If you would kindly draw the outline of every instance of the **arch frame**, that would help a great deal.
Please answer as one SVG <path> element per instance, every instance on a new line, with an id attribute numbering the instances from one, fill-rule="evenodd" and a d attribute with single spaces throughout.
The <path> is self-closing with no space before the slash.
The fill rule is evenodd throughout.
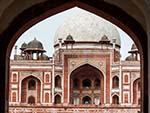
<path id="1" fill-rule="evenodd" d="M 54 102 L 56 105 L 55 101 L 55 97 L 58 96 L 60 97 L 60 103 L 59 104 L 63 103 L 62 102 L 62 95 L 60 93 L 56 93 L 54 96 Z"/>
<path id="2" fill-rule="evenodd" d="M 81 103 L 83 104 L 83 100 L 86 96 L 87 97 L 90 99 L 91 103 L 89 104 L 92 104 L 93 100 L 91 96 L 87 95 L 85 96 L 83 96 L 81 100 L 82 102 Z"/>
<path id="3" fill-rule="evenodd" d="M 136 84 L 137 82 L 142 82 L 140 81 L 140 78 L 136 78 L 134 81 L 132 81 L 131 85 L 132 85 L 131 91 L 132 91 L 132 97 L 133 97 L 135 92 L 134 92 L 134 84 Z M 134 98 L 131 98 L 132 100 L 131 101 L 132 103 L 134 103 Z M 141 83 L 140 84 L 141 84 Z M 140 89 L 141 90 L 141 89 Z M 137 92 L 136 93 L 137 93 Z M 141 93 L 141 92 L 140 92 Z M 140 95 L 141 95 L 141 94 Z"/>
<path id="4" fill-rule="evenodd" d="M 62 88 L 62 76 L 59 75 L 58 74 L 54 76 L 54 84 L 55 84 L 55 88 L 56 88 L 56 80 L 58 80 L 57 78 L 59 78 L 60 81 L 60 87 L 57 87 L 57 88 Z M 57 82 L 58 82 L 58 81 Z M 57 83 L 58 84 L 58 83 Z"/>
<path id="5" fill-rule="evenodd" d="M 112 102 L 111 102 L 113 105 L 113 98 L 115 95 L 118 99 L 118 103 L 119 101 L 119 95 L 118 94 L 114 94 L 110 97 L 112 98 Z"/>
<path id="6" fill-rule="evenodd" d="M 41 88 L 42 90 L 42 83 L 43 83 L 41 79 L 40 78 L 33 75 L 29 75 L 25 77 L 24 77 L 19 81 L 19 85 L 22 86 L 22 82 L 24 79 L 28 79 L 28 77 L 32 77 L 40 81 Z M 19 94 L 18 99 L 21 103 L 21 93 L 22 91 L 20 86 L 19 89 Z M 42 103 L 42 96 L 43 94 L 41 92 L 41 96 L 40 100 Z"/>
<path id="7" fill-rule="evenodd" d="M 141 78 L 136 78 L 135 80 L 131 82 L 131 103 L 133 103 L 133 91 L 132 93 L 133 89 L 133 86 L 134 82 L 138 80 L 139 79 Z M 141 80 L 140 79 L 140 81 L 141 81 Z M 142 85 L 141 84 L 141 86 L 142 86 Z M 142 89 L 141 90 L 142 92 Z M 142 95 L 142 94 L 141 93 L 141 95 Z"/>
<path id="8" fill-rule="evenodd" d="M 2 91 L 5 93 L 0 94 L 0 103 L 2 108 L 1 111 L 4 112 L 8 112 L 8 94 L 9 90 L 8 85 L 9 75 L 8 71 L 9 67 L 9 60 L 10 52 L 14 44 L 18 38 L 23 32 L 36 23 L 47 17 L 48 14 L 45 12 L 50 11 L 52 16 L 53 15 L 60 12 L 75 6 L 88 10 L 100 16 L 104 17 L 117 25 L 127 32 L 137 44 L 141 54 L 141 75 L 143 75 L 141 80 L 142 88 L 142 105 L 141 109 L 144 113 L 148 112 L 148 74 L 147 76 L 148 70 L 148 63 L 147 65 L 148 59 L 148 55 L 147 50 L 148 52 L 147 37 L 146 32 L 138 22 L 124 11 L 120 8 L 114 5 L 106 3 L 105 1 L 96 0 L 91 2 L 88 0 L 70 0 L 72 1 L 67 0 L 63 0 L 58 2 L 51 1 L 52 5 L 48 6 L 50 4 L 46 5 L 48 1 L 45 2 L 40 4 L 37 4 L 20 13 L 10 24 L 7 29 L 3 31 L 0 35 L 1 39 L 0 40 L 0 50 L 3 51 L 0 57 L 0 64 L 1 69 L 0 71 L 1 75 L 6 75 L 1 77 L 0 81 L 1 83 L 0 91 Z M 36 10 L 39 8 L 41 10 Z M 128 20 L 130 21 L 125 21 Z"/>
<path id="9" fill-rule="evenodd" d="M 68 90 L 69 88 L 68 93 L 68 101 L 70 104 L 70 97 L 71 99 L 70 94 L 71 96 L 70 91 L 71 87 L 70 89 L 71 85 L 71 77 L 73 72 L 77 70 L 78 70 L 78 68 L 88 65 L 97 70 L 97 72 L 98 70 L 100 74 L 101 73 L 103 80 L 104 85 L 103 88 L 104 92 L 103 90 L 103 95 L 107 95 L 106 94 L 106 75 L 105 77 L 101 70 L 94 66 L 88 63 L 84 64 L 79 66 L 71 72 L 68 76 Z M 104 96 L 103 103 L 106 103 L 106 97 Z M 80 83 L 82 83 L 80 85 L 84 85 L 82 84 L 83 82 L 86 78 L 85 78 L 83 79 L 82 79 Z M 91 82 L 92 82 L 92 81 L 91 80 Z M 82 87 L 83 87 L 84 86 L 82 86 Z M 82 99 L 81 98 L 81 100 L 82 100 Z"/>

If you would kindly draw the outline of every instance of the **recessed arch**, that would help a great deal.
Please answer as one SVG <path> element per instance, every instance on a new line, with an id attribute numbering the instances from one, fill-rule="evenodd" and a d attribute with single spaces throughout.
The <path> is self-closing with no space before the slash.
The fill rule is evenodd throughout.
<path id="1" fill-rule="evenodd" d="M 133 83 L 133 104 L 137 104 L 141 103 L 141 82 L 139 77 L 138 79 L 134 80 Z"/>
<path id="2" fill-rule="evenodd" d="M 20 83 L 25 79 L 29 77 L 32 77 L 38 79 L 42 84 L 42 79 L 41 81 L 40 77 L 30 74 L 26 76 L 25 76 L 20 79 Z"/>
<path id="3" fill-rule="evenodd" d="M 115 95 L 113 95 L 112 98 L 112 104 L 114 105 L 118 105 L 119 103 L 119 96 Z"/>
<path id="4" fill-rule="evenodd" d="M 92 66 L 99 70 L 100 70 L 99 67 L 94 64 L 90 63 L 92 62 L 88 63 L 86 61 L 83 63 L 81 63 L 75 66 L 74 69 L 72 69 L 69 73 L 69 75 L 78 68 L 84 65 L 88 65 L 87 64 Z M 105 73 L 102 69 L 101 72 L 104 76 L 105 78 Z"/>
<path id="5" fill-rule="evenodd" d="M 114 76 L 112 79 L 112 88 L 119 88 L 119 77 L 118 76 Z"/>
<path id="6" fill-rule="evenodd" d="M 35 102 L 40 103 L 41 91 L 40 93 L 41 89 L 41 81 L 37 78 L 33 76 L 29 76 L 25 78 L 21 81 L 21 94 L 20 99 L 21 97 L 21 103 L 28 103 L 30 99 L 29 98 L 30 96 L 34 97 L 34 100 L 32 97 L 31 100 Z M 35 94 L 35 97 L 32 95 L 30 94 Z M 28 101 L 27 99 L 28 98 Z"/>
<path id="7" fill-rule="evenodd" d="M 82 8 L 92 10 L 92 8 L 87 8 L 90 6 L 93 7 L 95 7 L 92 12 L 94 13 L 98 12 L 96 10 L 100 10 L 104 13 L 108 14 L 109 18 L 110 21 L 112 16 L 112 21 L 115 20 L 115 23 L 123 29 L 131 35 L 129 36 L 136 37 L 134 39 L 136 43 L 137 44 L 141 54 L 141 58 L 144 59 L 142 58 L 146 59 L 141 61 L 142 67 L 141 65 L 142 69 L 141 75 L 145 74 L 144 75 L 144 80 L 143 77 L 141 81 L 144 85 L 141 87 L 145 89 L 143 91 L 144 95 L 143 98 L 145 98 L 143 102 L 143 103 L 148 103 L 148 95 L 146 95 L 148 90 L 148 77 L 147 72 L 148 68 L 147 60 L 148 62 L 147 51 L 147 39 L 145 31 L 143 29 L 138 22 L 137 22 L 126 13 L 118 7 L 114 6 L 102 1 L 99 2 L 98 0 L 93 2 L 85 1 L 83 1 L 84 4 L 88 4 L 88 6 L 80 4 L 81 3 L 76 1 L 76 0 L 71 3 L 69 1 L 69 5 L 63 8 L 56 11 L 52 11 L 51 14 L 52 15 L 73 6 L 82 6 Z M 36 9 L 36 7 L 43 9 L 41 8 L 46 6 L 45 5 L 41 5 L 41 6 L 38 4 L 34 6 L 23 12 L 19 15 L 14 20 L 10 25 L 1 35 L 2 39 L 2 43 L 1 48 L 4 49 L 2 54 L 0 58 L 2 59 L 0 63 L 1 64 L 5 64 L 5 66 L 1 65 L 1 75 L 7 75 L 1 78 L 3 78 L 1 81 L 2 86 L 8 85 L 6 84 L 4 79 L 7 79 L 8 82 L 8 72 L 7 67 L 8 69 L 8 64 L 9 60 L 7 59 L 9 55 L 10 51 L 9 49 L 11 49 L 17 38 L 12 38 L 14 35 L 20 28 L 25 29 L 29 28 L 30 27 L 25 25 L 24 24 L 29 22 L 32 23 L 30 26 L 34 24 L 40 20 L 41 19 L 34 20 L 33 18 L 37 17 L 44 13 L 45 11 L 49 11 L 48 10 L 46 7 L 45 10 L 39 11 L 33 15 L 31 14 L 31 10 L 34 12 L 32 9 Z M 5 109 L 5 103 L 8 97 L 7 93 L 5 92 L 4 94 L 0 94 L 3 96 L 0 96 L 2 101 L 3 108 Z M 50 7 L 49 9 L 55 8 L 58 9 L 56 7 L 66 3 L 67 2 L 58 2 L 58 4 L 56 0 L 56 5 L 55 2 L 52 2 L 52 7 L 50 4 L 49 8 Z M 143 108 L 142 108 L 144 111 L 144 108 L 148 108 L 147 104 L 145 104 Z M 2 91 L 6 90 L 5 87 L 1 87 Z M 118 11 L 119 11 L 117 14 L 113 12 Z M 46 17 L 47 16 L 43 16 L 42 19 Z M 129 21 L 127 22 L 126 20 L 130 20 L 130 23 Z M 23 25 L 25 26 L 24 27 L 26 28 L 23 28 Z M 11 40 L 16 39 L 13 41 Z M 103 7 L 107 6 L 106 7 L 106 8 Z M 32 22 L 31 22 L 30 20 L 32 20 Z M 48 2 L 44 3 L 45 4 Z M 121 15 L 123 16 L 118 16 Z M 131 25 L 129 24 L 132 23 Z M 21 30 L 20 33 L 22 32 Z M 6 60 L 6 65 L 5 63 Z M 142 68 L 145 67 L 144 69 Z"/>
<path id="8" fill-rule="evenodd" d="M 61 104 L 61 96 L 62 95 L 56 94 L 54 98 L 54 103 L 57 104 Z"/>
<path id="9" fill-rule="evenodd" d="M 89 94 L 92 98 L 90 102 L 90 104 L 94 104 L 94 99 L 95 95 L 97 95 L 99 100 L 97 100 L 103 104 L 104 102 L 104 76 L 100 70 L 93 66 L 89 64 L 85 64 L 75 69 L 70 75 L 70 101 L 71 105 L 73 103 L 83 104 L 83 100 L 81 100 L 83 96 L 84 98 L 84 93 L 75 93 L 78 92 L 85 92 L 83 91 L 93 92 L 97 90 L 97 91 L 101 93 L 97 94 L 94 93 L 90 94 Z M 79 83 L 80 81 L 79 86 L 79 88 L 73 88 L 74 86 L 74 80 L 78 78 L 79 80 L 80 78 Z M 99 83 L 99 88 L 95 88 L 95 80 L 97 80 L 97 79 L 102 82 Z"/>
<path id="10" fill-rule="evenodd" d="M 60 75 L 56 75 L 55 78 L 55 87 L 57 88 L 61 88 L 61 80 L 62 82 Z"/>
<path id="11" fill-rule="evenodd" d="M 87 96 L 84 96 L 82 99 L 82 104 L 92 104 L 92 100 L 91 97 Z"/>
<path id="12" fill-rule="evenodd" d="M 34 79 L 30 79 L 28 82 L 28 90 L 35 90 L 36 88 L 36 81 Z"/>

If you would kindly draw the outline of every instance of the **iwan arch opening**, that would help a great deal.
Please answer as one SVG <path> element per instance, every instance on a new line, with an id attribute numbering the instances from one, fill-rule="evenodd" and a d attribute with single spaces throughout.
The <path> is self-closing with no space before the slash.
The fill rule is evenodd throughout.
<path id="1" fill-rule="evenodd" d="M 85 96 L 88 98 L 83 98 L 83 100 L 89 99 L 90 100 L 89 97 L 90 96 Z M 60 90 L 60 92 L 61 92 L 61 91 Z M 64 99 L 65 99 L 65 98 L 64 97 Z M 84 100 L 84 102 L 85 102 L 85 101 Z M 89 101 L 89 102 L 90 102 L 90 101 Z"/>
<path id="2" fill-rule="evenodd" d="M 84 105 L 90 104 L 99 105 L 104 104 L 104 97 L 105 99 L 104 92 L 104 76 L 100 70 L 93 66 L 89 64 L 85 64 L 79 67 L 74 70 L 73 71 L 70 75 L 70 103 L 75 104 L 73 105 L 86 104 Z"/>

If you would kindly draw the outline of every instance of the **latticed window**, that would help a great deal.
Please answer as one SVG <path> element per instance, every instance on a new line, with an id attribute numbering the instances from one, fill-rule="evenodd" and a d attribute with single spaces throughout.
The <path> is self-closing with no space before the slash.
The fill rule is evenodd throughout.
<path id="1" fill-rule="evenodd" d="M 112 88 L 119 88 L 119 79 L 116 75 L 114 78 L 113 76 L 112 84 Z"/>

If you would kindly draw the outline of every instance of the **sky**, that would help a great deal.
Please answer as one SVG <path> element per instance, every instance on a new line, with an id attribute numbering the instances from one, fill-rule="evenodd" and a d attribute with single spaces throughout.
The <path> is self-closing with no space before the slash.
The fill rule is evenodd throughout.
<path id="1" fill-rule="evenodd" d="M 17 54 L 21 53 L 20 52 L 20 49 L 19 49 L 24 42 L 27 43 L 31 41 L 35 38 L 44 44 L 43 45 L 43 46 L 46 51 L 46 53 L 45 54 L 49 56 L 53 56 L 52 55 L 54 51 L 53 44 L 54 40 L 53 40 L 55 36 L 55 33 L 59 27 L 71 13 L 77 10 L 79 10 L 79 8 L 75 7 L 57 14 L 50 17 L 40 22 L 33 26 L 22 34 L 19 38 L 15 44 L 18 48 Z M 121 55 L 121 59 L 123 60 L 129 55 L 128 52 L 131 48 L 131 46 L 133 43 L 132 39 L 123 31 L 119 28 L 116 26 L 117 29 L 120 35 L 121 41 L 121 51 L 120 49 Z M 14 48 L 13 46 L 10 58 L 13 59 L 14 53 Z"/>

